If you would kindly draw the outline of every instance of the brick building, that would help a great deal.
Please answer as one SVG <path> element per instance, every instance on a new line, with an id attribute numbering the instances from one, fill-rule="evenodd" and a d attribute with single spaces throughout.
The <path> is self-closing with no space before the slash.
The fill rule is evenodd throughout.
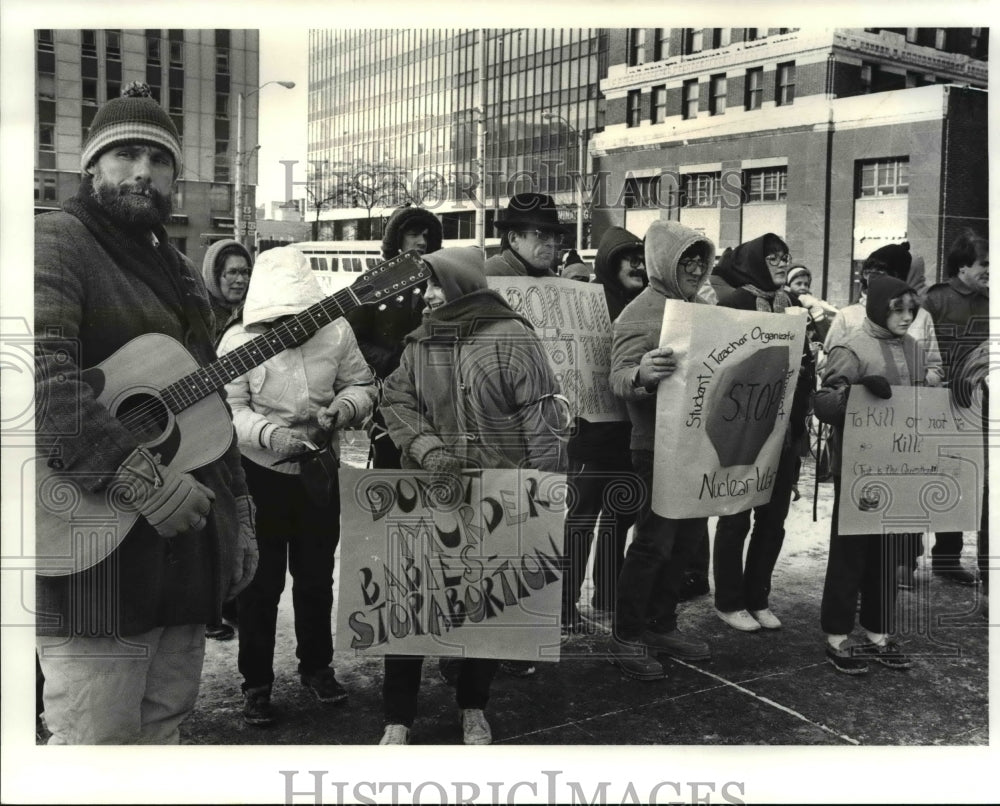
<path id="1" fill-rule="evenodd" d="M 608 73 L 600 85 L 606 101 L 605 128 L 593 137 L 590 154 L 599 179 L 592 200 L 595 237 L 610 225 L 626 226 L 641 236 L 653 219 L 669 218 L 703 231 L 721 250 L 771 230 L 787 239 L 794 258 L 813 269 L 814 288 L 836 305 L 855 298 L 854 271 L 869 253 L 887 243 L 909 240 L 913 253 L 925 257 L 928 279 L 934 281 L 950 241 L 964 225 L 988 232 L 987 110 L 987 29 L 946 29 L 612 29 Z"/>

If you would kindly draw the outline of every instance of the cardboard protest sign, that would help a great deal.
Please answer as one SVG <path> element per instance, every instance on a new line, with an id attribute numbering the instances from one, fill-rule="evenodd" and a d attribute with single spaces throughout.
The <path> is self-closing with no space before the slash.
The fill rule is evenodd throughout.
<path id="1" fill-rule="evenodd" d="M 530 321 L 542 341 L 563 393 L 569 399 L 572 413 L 588 421 L 627 420 L 624 405 L 610 391 L 609 380 L 612 329 L 603 287 L 560 278 L 489 276 L 489 286 L 500 294 L 516 312 Z"/>
<path id="2" fill-rule="evenodd" d="M 342 468 L 340 568 L 336 641 L 337 652 L 350 650 L 378 655 L 390 653 L 558 661 L 563 527 L 566 490 L 565 476 L 528 470 L 489 470 L 465 473 L 460 477 L 438 477 L 426 472 Z"/>
<path id="3" fill-rule="evenodd" d="M 677 359 L 677 370 L 658 385 L 652 509 L 661 516 L 675 519 L 732 514 L 769 502 L 799 370 L 805 335 L 805 317 L 787 314 L 767 314 L 670 300 L 666 301 L 659 345 L 672 348 Z"/>
<path id="4" fill-rule="evenodd" d="M 858 383 L 851 387 L 845 419 L 842 458 L 839 531 L 842 535 L 975 530 L 979 528 L 984 476 L 982 433 L 977 418 L 968 416 L 970 410 L 953 407 L 949 390 L 941 388 L 893 386 L 890 400 L 879 399 Z"/>

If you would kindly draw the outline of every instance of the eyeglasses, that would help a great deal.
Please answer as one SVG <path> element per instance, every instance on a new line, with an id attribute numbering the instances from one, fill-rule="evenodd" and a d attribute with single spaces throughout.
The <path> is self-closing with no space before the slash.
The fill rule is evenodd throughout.
<path id="1" fill-rule="evenodd" d="M 519 232 L 525 235 L 534 234 L 539 241 L 543 243 L 549 243 L 562 244 L 564 240 L 564 236 L 562 233 L 554 231 L 544 231 L 536 229 L 534 230 L 524 230 Z"/>
<path id="2" fill-rule="evenodd" d="M 678 263 L 678 267 L 686 274 L 691 277 L 698 277 L 703 274 L 707 267 L 707 261 L 701 257 L 682 258 Z"/>
<path id="3" fill-rule="evenodd" d="M 632 254 L 623 259 L 628 261 L 630 268 L 635 269 L 641 267 L 645 267 L 644 255 L 638 254 Z"/>
<path id="4" fill-rule="evenodd" d="M 251 268 L 235 268 L 226 270 L 221 274 L 227 279 L 235 279 L 239 277 L 244 278 L 249 278 L 251 275 Z"/>
<path id="5" fill-rule="evenodd" d="M 766 256 L 766 261 L 768 265 L 774 267 L 787 266 L 790 261 L 790 256 L 788 253 L 778 254 L 773 253 Z"/>

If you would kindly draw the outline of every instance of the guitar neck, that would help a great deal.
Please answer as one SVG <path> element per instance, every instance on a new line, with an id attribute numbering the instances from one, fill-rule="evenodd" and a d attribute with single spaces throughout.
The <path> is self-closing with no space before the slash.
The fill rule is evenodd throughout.
<path id="1" fill-rule="evenodd" d="M 161 389 L 160 397 L 175 414 L 223 388 L 225 384 L 244 374 L 285 350 L 303 343 L 325 326 L 357 307 L 360 303 L 350 288 L 346 288 L 282 322 L 267 332 L 240 346 L 215 361 Z"/>

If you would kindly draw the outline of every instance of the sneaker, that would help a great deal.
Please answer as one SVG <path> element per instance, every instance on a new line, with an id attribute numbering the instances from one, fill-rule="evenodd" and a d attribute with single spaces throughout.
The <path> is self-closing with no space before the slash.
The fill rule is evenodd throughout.
<path id="1" fill-rule="evenodd" d="M 897 588 L 901 590 L 914 590 L 916 586 L 916 582 L 913 568 L 905 566 L 898 566 L 896 572 Z"/>
<path id="2" fill-rule="evenodd" d="M 775 630 L 782 628 L 782 624 L 769 608 L 766 608 L 761 610 L 749 611 L 750 614 L 764 629 Z"/>
<path id="3" fill-rule="evenodd" d="M 844 645 L 835 649 L 828 643 L 826 647 L 826 659 L 839 671 L 851 675 L 861 675 L 868 673 L 868 665 L 858 651 L 858 647 Z"/>
<path id="4" fill-rule="evenodd" d="M 388 724 L 385 728 L 384 733 L 379 743 L 381 745 L 405 745 L 409 744 L 410 728 L 402 724 Z"/>
<path id="5" fill-rule="evenodd" d="M 639 642 L 658 653 L 660 653 L 683 660 L 708 660 L 711 656 L 709 646 L 703 641 L 683 635 L 679 629 L 676 628 L 667 632 L 658 632 L 648 629 L 643 632 Z"/>
<path id="6" fill-rule="evenodd" d="M 500 662 L 500 670 L 511 676 L 523 678 L 533 676 L 537 671 L 535 665 L 528 661 L 516 661 L 510 660 Z"/>
<path id="7" fill-rule="evenodd" d="M 245 689 L 243 693 L 244 698 L 243 717 L 245 724 L 262 727 L 271 725 L 274 720 L 270 702 L 271 686 L 261 686 Z"/>
<path id="8" fill-rule="evenodd" d="M 438 663 L 438 668 L 442 679 L 448 686 L 456 687 L 460 669 L 460 658 L 450 657 L 440 657 Z"/>
<path id="9" fill-rule="evenodd" d="M 645 647 L 638 643 L 619 641 L 613 638 L 608 644 L 608 660 L 616 666 L 628 677 L 639 680 L 648 681 L 663 679 L 668 676 L 659 661 L 648 655 Z"/>
<path id="10" fill-rule="evenodd" d="M 933 573 L 937 576 L 960 585 L 969 586 L 976 586 L 978 581 L 976 575 L 963 568 L 960 567 L 956 568 L 934 568 Z"/>
<path id="11" fill-rule="evenodd" d="M 911 668 L 913 664 L 912 659 L 903 653 L 895 641 L 890 640 L 883 644 L 868 643 L 858 647 L 854 650 L 859 656 L 873 660 L 889 668 L 903 670 Z"/>
<path id="12" fill-rule="evenodd" d="M 465 745 L 486 745 L 491 744 L 492 736 L 490 727 L 482 709 L 461 709 L 461 715 L 463 730 L 463 741 Z"/>
<path id="13" fill-rule="evenodd" d="M 689 574 L 686 575 L 679 593 L 679 597 L 680 601 L 688 601 L 703 595 L 710 593 L 710 587 L 707 578 L 699 574 Z"/>
<path id="14" fill-rule="evenodd" d="M 716 608 L 716 612 L 720 619 L 733 628 L 742 631 L 751 632 L 760 630 L 762 625 L 745 609 L 728 612 L 721 611 Z"/>
<path id="15" fill-rule="evenodd" d="M 338 703 L 346 701 L 348 695 L 335 678 L 334 669 L 327 667 L 313 674 L 301 674 L 300 678 L 303 685 L 310 689 L 320 702 L 329 703 Z"/>
<path id="16" fill-rule="evenodd" d="M 235 630 L 231 625 L 224 623 L 210 625 L 206 625 L 205 632 L 205 637 L 208 639 L 223 641 L 231 640 L 235 634 Z"/>

